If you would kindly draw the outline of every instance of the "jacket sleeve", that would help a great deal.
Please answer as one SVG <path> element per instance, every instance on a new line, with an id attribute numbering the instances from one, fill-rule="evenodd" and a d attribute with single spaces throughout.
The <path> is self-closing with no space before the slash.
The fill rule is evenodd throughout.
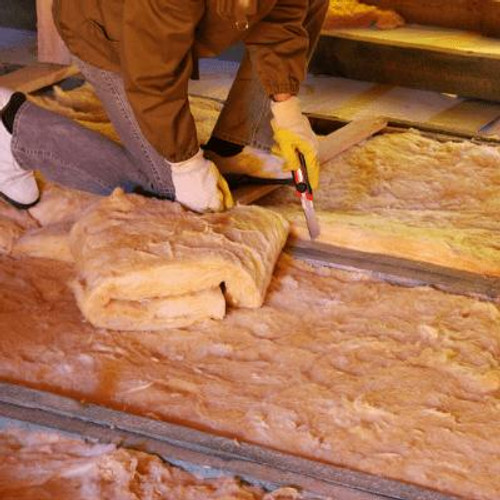
<path id="1" fill-rule="evenodd" d="M 268 95 L 279 93 L 298 93 L 300 84 L 304 80 L 306 73 L 309 40 L 304 24 L 310 0 L 278 0 L 269 14 L 255 25 L 251 29 L 245 40 L 245 44 L 249 52 L 251 60 Z"/>
<path id="2" fill-rule="evenodd" d="M 199 148 L 194 120 L 190 111 L 188 97 L 188 82 L 193 68 L 192 55 L 195 27 L 202 12 L 202 2 L 195 0 L 174 0 L 166 2 L 161 0 L 125 0 L 124 5 L 120 59 L 126 94 L 132 107 L 143 134 L 160 154 L 171 162 L 183 161 L 195 155 Z"/>

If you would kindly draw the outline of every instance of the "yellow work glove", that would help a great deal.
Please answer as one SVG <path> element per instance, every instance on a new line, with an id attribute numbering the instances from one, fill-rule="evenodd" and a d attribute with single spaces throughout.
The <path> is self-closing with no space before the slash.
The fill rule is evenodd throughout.
<path id="1" fill-rule="evenodd" d="M 206 212 L 219 212 L 231 208 L 234 204 L 232 196 L 228 186 L 225 180 L 220 173 L 214 163 L 204 158 L 201 148 L 196 155 L 185 161 L 178 163 L 170 163 L 172 175 L 172 180 L 174 185 L 176 200 L 188 209 L 201 213 Z"/>
<path id="2" fill-rule="evenodd" d="M 298 97 L 292 97 L 284 101 L 271 103 L 271 109 L 273 116 L 272 125 L 276 147 L 274 151 L 282 157 L 284 161 L 284 165 L 283 169 L 289 171 L 294 171 L 300 169 L 300 161 L 297 154 L 297 150 L 303 154 L 307 165 L 309 181 L 313 190 L 317 189 L 319 184 L 319 176 L 320 166 L 318 156 L 318 149 L 319 145 L 318 140 L 312 129 L 308 120 L 302 113 L 300 103 Z"/>

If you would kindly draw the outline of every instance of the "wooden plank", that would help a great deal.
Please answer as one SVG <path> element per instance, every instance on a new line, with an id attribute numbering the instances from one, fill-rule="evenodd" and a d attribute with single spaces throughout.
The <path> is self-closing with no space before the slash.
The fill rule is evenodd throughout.
<path id="1" fill-rule="evenodd" d="M 403 16 L 407 22 L 414 23 L 439 26 L 472 30 L 479 30 L 481 22 L 481 12 L 479 6 L 480 0 L 363 0 L 365 3 L 373 5 L 383 9 L 393 9 Z"/>
<path id="2" fill-rule="evenodd" d="M 392 46 L 387 39 L 382 43 L 355 39 L 342 33 L 336 34 L 332 33 L 327 36 L 321 37 L 313 64 L 316 71 L 328 74 L 361 80 L 392 84 L 456 94 L 463 96 L 500 102 L 500 81 L 497 76 L 500 72 L 500 58 L 475 54 L 467 56 L 460 52 L 444 51 L 437 48 L 433 50 L 409 46 Z"/>
<path id="3" fill-rule="evenodd" d="M 60 37 L 54 23 L 52 13 L 52 6 L 53 0 L 36 0 L 37 16 L 38 44 L 38 61 L 40 62 L 67 65 L 71 64 L 71 56 L 69 51 Z"/>
<path id="4" fill-rule="evenodd" d="M 450 293 L 480 298 L 500 304 L 500 279 L 469 272 L 452 269 L 432 264 L 391 256 L 348 249 L 327 244 L 298 240 L 292 240 L 288 243 L 287 251 L 296 257 L 314 264 L 351 271 L 367 271 L 377 278 L 393 284 L 410 287 L 421 286 L 429 286 Z"/>
<path id="5" fill-rule="evenodd" d="M 388 123 L 386 119 L 379 117 L 363 118 L 353 121 L 325 137 L 320 141 L 319 148 L 319 156 L 321 164 L 325 163 L 354 146 L 386 128 Z"/>
<path id="6" fill-rule="evenodd" d="M 489 102 L 478 100 L 467 100 L 460 103 L 455 106 L 433 116 L 428 123 L 438 130 L 447 130 L 466 133 L 471 131 L 474 136 L 478 135 L 491 124 L 497 120 L 500 116 L 500 106 Z"/>
<path id="7" fill-rule="evenodd" d="M 498 17 L 498 0 L 362 0 L 366 3 L 385 9 L 394 9 L 403 16 L 407 22 L 445 27 L 479 31 L 492 36 L 500 36 L 500 17 Z"/>
<path id="8" fill-rule="evenodd" d="M 417 500 L 453 500 L 457 498 L 413 485 L 383 478 L 303 458 L 191 429 L 183 426 L 132 415 L 93 404 L 84 404 L 72 399 L 7 383 L 0 383 L 0 416 L 37 424 L 105 442 L 112 442 L 131 448 L 159 455 L 165 460 L 176 465 L 185 466 L 192 470 L 193 465 L 203 469 L 211 468 L 215 475 L 225 474 L 236 475 L 254 484 L 259 484 L 271 489 L 292 485 L 312 495 L 345 500 L 373 500 L 378 499 Z"/>
<path id="9" fill-rule="evenodd" d="M 457 128 L 453 127 L 448 130 L 432 123 L 422 124 L 417 124 L 408 120 L 401 120 L 389 119 L 387 127 L 382 131 L 386 133 L 399 133 L 407 131 L 412 128 L 416 128 L 423 136 L 442 141 L 470 141 L 479 144 L 483 144 L 496 146 L 500 146 L 500 136 L 492 136 L 475 133 L 468 131 L 463 131 L 461 127 Z M 322 135 L 326 135 L 346 125 L 347 121 L 334 117 L 316 113 L 308 113 L 307 115 L 316 133 Z"/>
<path id="10" fill-rule="evenodd" d="M 412 89 L 384 84 L 366 83 L 364 87 L 359 85 L 359 81 L 336 77 L 326 77 L 309 77 L 302 96 L 303 108 L 306 113 L 327 114 L 336 118 L 348 121 L 377 116 L 385 117 L 390 120 L 403 120 L 410 121 L 418 127 L 432 125 L 443 130 L 469 132 L 474 136 L 500 115 L 500 104 L 478 100 L 464 99 L 452 95 L 417 89 Z"/>
<path id="11" fill-rule="evenodd" d="M 75 66 L 63 66 L 45 63 L 37 63 L 0 76 L 0 86 L 10 88 L 22 92 L 29 93 L 54 84 L 67 78 L 78 74 L 80 70 Z"/>
<path id="12" fill-rule="evenodd" d="M 428 50 L 428 51 L 459 55 L 466 59 L 473 59 L 479 57 L 490 59 L 500 59 L 500 41 L 485 37 L 478 33 L 467 31 L 426 26 L 412 25 L 386 31 L 363 28 L 347 28 L 324 31 L 323 35 L 368 42 L 395 47 L 402 47 Z"/>

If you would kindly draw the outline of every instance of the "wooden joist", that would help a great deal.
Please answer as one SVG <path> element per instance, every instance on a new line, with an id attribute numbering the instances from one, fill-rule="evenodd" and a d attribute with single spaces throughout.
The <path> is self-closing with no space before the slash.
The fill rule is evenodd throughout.
<path id="1" fill-rule="evenodd" d="M 322 243 L 291 240 L 288 245 L 287 252 L 296 257 L 314 264 L 350 271 L 367 271 L 376 278 L 390 283 L 408 287 L 423 286 L 428 286 L 453 294 L 477 297 L 500 304 L 500 278 L 486 276 L 427 263 L 393 256 L 377 254 L 344 248 Z"/>
<path id="2" fill-rule="evenodd" d="M 335 466 L 210 434 L 179 425 L 146 418 L 24 387 L 7 383 L 0 383 L 0 416 L 71 433 L 86 439 L 93 439 L 103 442 L 111 442 L 130 448 L 158 455 L 168 462 L 211 477 L 223 474 L 238 476 L 252 483 L 273 489 L 285 486 L 295 486 L 314 498 L 336 498 L 344 500 L 452 500 L 457 498 L 413 485 Z"/>
<path id="3" fill-rule="evenodd" d="M 366 3 L 385 9 L 393 9 L 403 16 L 408 23 L 414 23 L 477 31 L 489 36 L 500 36 L 500 0 L 362 0 Z"/>
<path id="4" fill-rule="evenodd" d="M 314 71 L 358 80 L 371 81 L 449 93 L 472 98 L 500 101 L 500 81 L 497 76 L 500 71 L 500 40 L 487 39 L 471 33 L 437 28 L 410 26 L 387 32 L 380 32 L 368 29 L 347 29 L 324 32 L 320 40 L 312 65 Z"/>

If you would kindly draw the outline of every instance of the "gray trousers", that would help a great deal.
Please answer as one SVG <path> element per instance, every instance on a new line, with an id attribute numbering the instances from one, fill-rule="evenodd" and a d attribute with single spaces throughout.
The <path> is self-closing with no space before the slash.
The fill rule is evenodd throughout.
<path id="1" fill-rule="evenodd" d="M 16 115 L 13 132 L 12 151 L 15 158 L 22 168 L 32 170 L 40 170 L 44 178 L 77 189 L 105 195 L 111 193 L 115 187 L 122 187 L 126 192 L 139 191 L 150 193 L 163 198 L 174 199 L 175 195 L 169 166 L 150 144 L 141 131 L 127 98 L 121 77 L 117 74 L 94 67 L 80 60 L 75 60 L 86 79 L 92 84 L 120 138 L 122 146 L 117 144 L 98 133 L 87 129 L 72 120 L 41 108 L 29 102 L 23 104 Z"/>
<path id="2" fill-rule="evenodd" d="M 175 199 L 175 191 L 172 181 L 170 169 L 163 157 L 159 155 L 142 133 L 127 98 L 120 75 L 94 67 L 80 60 L 76 60 L 85 78 L 92 84 L 120 138 L 122 145 L 118 145 L 100 134 L 89 130 L 69 119 L 43 109 L 29 102 L 24 103 L 17 113 L 14 125 L 12 148 L 14 157 L 22 168 L 29 170 L 39 170 L 46 179 L 77 189 L 105 195 L 118 186 L 127 192 L 142 191 L 164 198 Z M 239 144 L 270 150 L 273 144 L 271 125 L 270 101 L 252 67 L 248 54 L 246 54 L 213 132 L 213 136 Z M 310 37 L 309 58 L 313 52 L 317 42 L 328 4 L 327 0 L 311 0 L 304 26 Z"/>
<path id="3" fill-rule="evenodd" d="M 246 52 L 223 109 L 219 117 L 213 132 L 213 136 L 238 144 L 252 146 L 269 152 L 274 144 L 271 123 L 270 99 L 265 92 L 253 67 L 248 52 Z M 303 24 L 309 36 L 308 61 L 311 59 L 318 42 L 329 4 L 328 0 L 310 0 L 307 14 Z"/>

